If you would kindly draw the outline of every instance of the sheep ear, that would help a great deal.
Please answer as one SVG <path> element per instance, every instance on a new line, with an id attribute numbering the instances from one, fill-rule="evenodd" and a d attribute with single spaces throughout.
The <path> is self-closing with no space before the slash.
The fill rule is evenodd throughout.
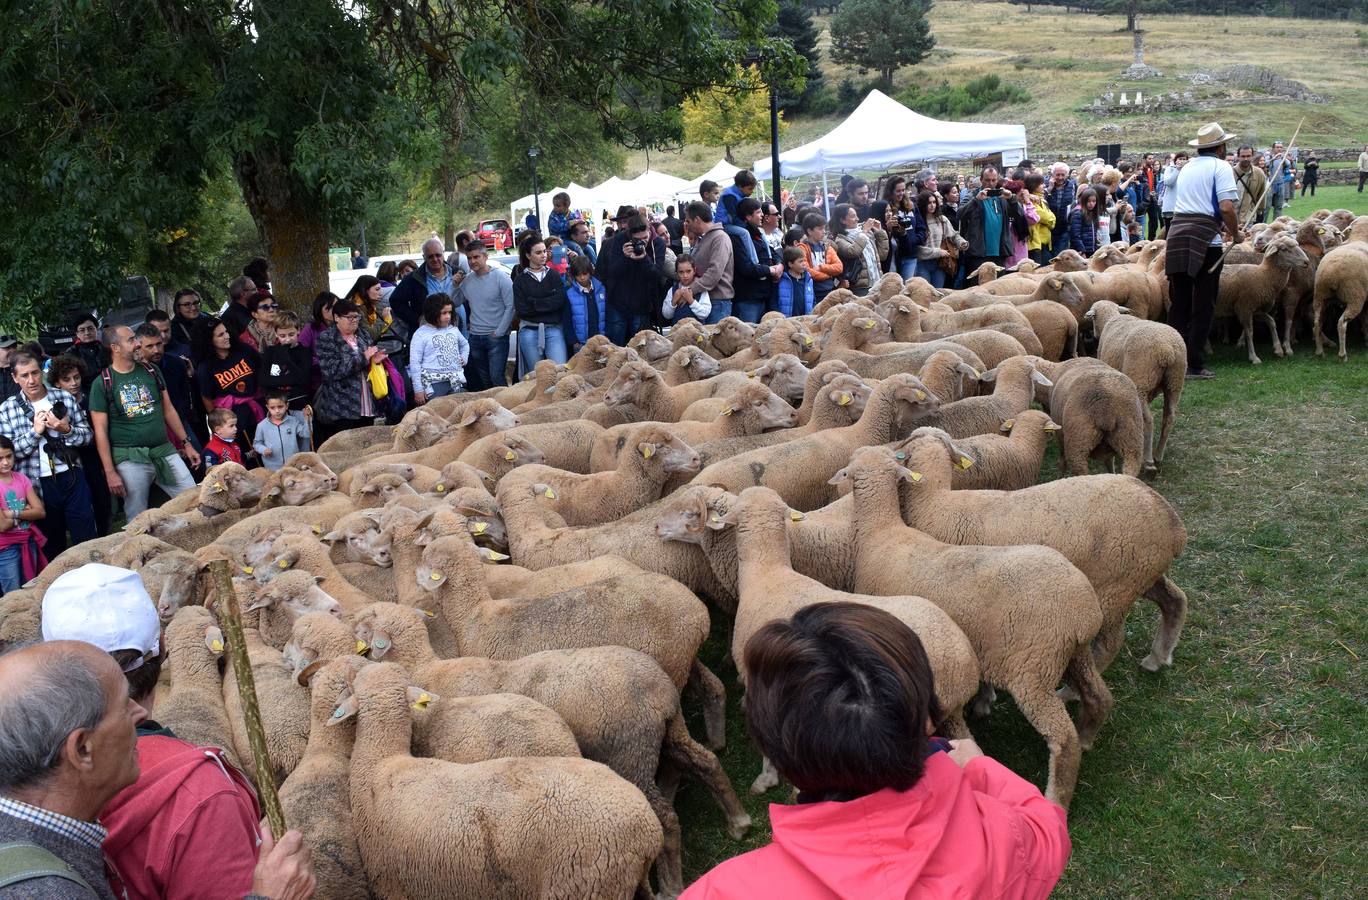
<path id="1" fill-rule="evenodd" d="M 392 642 L 387 634 L 379 630 L 373 630 L 369 653 L 371 660 L 379 660 L 383 658 L 392 646 Z"/>
<path id="2" fill-rule="evenodd" d="M 430 703 L 441 699 L 439 695 L 415 686 L 409 686 L 407 689 L 407 697 L 413 709 L 419 711 L 425 710 Z"/>
<path id="3" fill-rule="evenodd" d="M 492 474 L 482 469 L 476 468 L 474 470 L 481 479 L 493 483 L 495 480 Z"/>
<path id="4" fill-rule="evenodd" d="M 832 391 L 829 395 L 830 399 L 842 407 L 850 405 L 853 401 L 853 394 L 846 391 Z"/>
<path id="5" fill-rule="evenodd" d="M 501 456 L 503 460 L 510 462 L 515 461 L 517 457 L 516 453 L 507 444 L 499 444 L 494 447 L 495 453 Z"/>
<path id="6" fill-rule="evenodd" d="M 477 550 L 484 561 L 491 564 L 501 562 L 512 558 L 506 555 L 485 547 L 476 547 Z"/>
<path id="7" fill-rule="evenodd" d="M 729 416 L 733 414 L 739 410 L 734 406 L 727 406 L 722 413 L 723 416 Z"/>
<path id="8" fill-rule="evenodd" d="M 1049 279 L 1050 287 L 1054 289 L 1059 289 L 1063 287 L 1063 282 L 1061 278 L 1053 277 Z"/>
<path id="9" fill-rule="evenodd" d="M 475 536 L 482 536 L 488 531 L 488 522 L 470 520 L 467 524 L 469 532 Z"/>
<path id="10" fill-rule="evenodd" d="M 553 394 L 556 389 L 555 384 L 554 386 L 549 387 L 544 390 L 544 394 Z"/>
<path id="11" fill-rule="evenodd" d="M 226 645 L 221 629 L 217 626 L 207 626 L 205 630 L 205 644 L 213 653 L 220 654 L 224 652 Z"/>
<path id="12" fill-rule="evenodd" d="M 844 468 L 837 471 L 827 482 L 828 485 L 838 485 L 844 482 L 849 476 L 848 469 Z"/>
<path id="13" fill-rule="evenodd" d="M 362 494 L 375 494 L 378 490 L 378 485 L 371 483 L 369 483 L 357 489 L 357 493 Z"/>
<path id="14" fill-rule="evenodd" d="M 1013 429 L 1015 423 L 1015 419 L 1007 419 L 1002 422 L 999 431 L 1005 434 L 1010 434 Z"/>
<path id="15" fill-rule="evenodd" d="M 996 381 L 997 376 L 997 372 L 996 368 L 986 370 L 978 376 L 979 380 L 984 383 L 992 383 Z"/>
<path id="16" fill-rule="evenodd" d="M 533 489 L 534 495 L 544 496 L 547 500 L 556 500 L 557 494 L 551 486 L 544 483 L 538 483 L 533 485 Z"/>
<path id="17" fill-rule="evenodd" d="M 227 490 L 226 486 L 220 481 L 215 481 L 210 488 L 210 493 L 221 493 Z"/>
<path id="18" fill-rule="evenodd" d="M 1053 387 L 1053 382 L 1043 374 L 1033 368 L 1032 369 L 1032 381 L 1044 387 Z"/>
<path id="19" fill-rule="evenodd" d="M 456 423 L 456 427 L 460 428 L 467 427 L 474 424 L 479 418 L 478 414 L 470 411 L 463 419 Z"/>
<path id="20" fill-rule="evenodd" d="M 345 535 L 335 530 L 320 536 L 320 540 L 325 543 L 331 544 L 344 539 Z"/>
<path id="21" fill-rule="evenodd" d="M 658 444 L 647 442 L 638 443 L 638 450 L 643 458 L 647 460 L 651 459 L 654 455 L 657 449 Z"/>
<path id="22" fill-rule="evenodd" d="M 1058 432 L 1062 430 L 1062 426 L 1056 423 L 1051 419 L 1047 419 L 1043 427 L 1043 430 L 1048 433 Z"/>
<path id="23" fill-rule="evenodd" d="M 257 610 L 269 608 L 274 605 L 274 599 L 269 596 L 259 596 L 242 611 L 247 612 L 251 612 Z"/>
<path id="24" fill-rule="evenodd" d="M 899 466 L 899 477 L 906 481 L 913 483 L 919 483 L 925 479 L 922 473 Z"/>
<path id="25" fill-rule="evenodd" d="M 355 694 L 342 700 L 334 710 L 327 724 L 330 726 L 338 724 L 356 715 L 359 708 L 359 704 Z"/>
<path id="26" fill-rule="evenodd" d="M 738 522 L 738 518 L 737 509 L 734 507 L 725 513 L 719 513 L 715 510 L 710 508 L 706 521 L 707 527 L 713 530 L 718 531 L 722 530 L 729 526 L 735 526 Z"/>
<path id="27" fill-rule="evenodd" d="M 960 375 L 974 379 L 978 379 L 979 373 L 971 366 L 962 360 L 956 364 L 956 370 Z"/>

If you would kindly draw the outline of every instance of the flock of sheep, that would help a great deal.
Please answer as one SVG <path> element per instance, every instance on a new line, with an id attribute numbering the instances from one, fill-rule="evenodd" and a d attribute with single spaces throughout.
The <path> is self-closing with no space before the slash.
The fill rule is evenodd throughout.
<path id="1" fill-rule="evenodd" d="M 751 823 L 715 754 L 725 736 L 725 687 L 696 657 L 715 611 L 734 619 L 733 659 L 761 625 L 811 603 L 850 598 L 889 610 L 919 633 L 933 665 L 946 736 L 968 736 L 966 713 L 987 714 L 996 687 L 1006 690 L 1049 746 L 1048 797 L 1069 804 L 1082 757 L 1114 702 L 1101 676 L 1122 647 L 1126 615 L 1141 596 L 1157 605 L 1161 618 L 1144 669 L 1170 665 L 1188 601 L 1167 573 L 1187 542 L 1183 522 L 1165 499 L 1135 476 L 1163 462 L 1186 372 L 1183 341 L 1163 323 L 1162 243 L 1142 243 L 996 278 L 986 269 L 977 288 L 945 294 L 889 274 L 865 298 L 837 290 L 809 317 L 677 324 L 668 337 L 642 331 L 623 349 L 595 336 L 565 367 L 544 361 L 518 386 L 433 400 L 397 425 L 345 432 L 273 473 L 222 464 L 198 488 L 136 518 L 123 533 L 68 549 L 31 585 L 0 600 L 0 644 L 36 638 L 42 592 L 59 573 L 94 559 L 139 570 L 166 626 L 167 665 L 156 717 L 186 740 L 225 747 L 250 777 L 279 784 L 287 820 L 312 843 L 322 897 L 625 897 L 632 894 L 674 896 L 683 889 L 680 826 L 671 801 L 681 775 L 701 780 L 737 838 Z M 1339 353 L 1368 286 L 1368 221 L 1325 212 L 1303 223 L 1275 222 L 1234 252 L 1223 277 L 1223 303 L 1243 324 L 1253 360 L 1253 319 L 1283 308 L 1287 329 L 1274 345 L 1289 353 L 1299 318 L 1311 307 L 1317 344 L 1326 303 L 1341 302 Z M 272 771 L 255 771 L 235 679 L 212 608 L 207 565 L 223 558 L 234 564 Z M 1066 478 L 1036 485 L 1048 442 L 1058 433 Z M 703 714 L 705 744 L 690 735 L 680 708 L 683 690 Z M 751 791 L 779 782 L 768 762 Z M 1078 355 L 1081 337 L 1096 337 L 1096 357 Z M 1088 474 L 1091 458 L 1124 474 Z M 1164 397 L 1157 437 L 1149 401 Z"/>

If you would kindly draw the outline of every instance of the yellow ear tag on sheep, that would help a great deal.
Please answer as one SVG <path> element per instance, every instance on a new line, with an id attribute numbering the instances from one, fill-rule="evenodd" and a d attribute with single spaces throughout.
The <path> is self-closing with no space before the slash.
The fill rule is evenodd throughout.
<path id="1" fill-rule="evenodd" d="M 871 319 L 867 319 L 862 327 L 866 330 L 872 330 L 875 326 L 875 321 Z"/>
<path id="2" fill-rule="evenodd" d="M 1014 419 L 1008 419 L 1003 422 L 999 430 L 1004 433 L 1010 433 L 1013 429 L 1015 424 Z"/>
<path id="3" fill-rule="evenodd" d="M 840 396 L 838 403 L 839 406 L 843 406 L 850 405 L 853 401 L 853 396 L 849 393 L 843 392 Z"/>
<path id="4" fill-rule="evenodd" d="M 491 560 L 496 562 L 511 559 L 508 555 L 500 553 L 496 551 L 490 551 L 488 557 Z"/>
<path id="5" fill-rule="evenodd" d="M 441 493 L 446 491 L 446 486 L 442 483 L 438 483 L 434 488 L 435 492 Z"/>
<path id="6" fill-rule="evenodd" d="M 790 519 L 795 522 L 802 521 L 806 518 L 804 514 L 800 512 L 796 511 L 790 511 Z"/>
<path id="7" fill-rule="evenodd" d="M 957 462 L 958 467 L 963 470 L 966 470 L 974 465 L 973 460 L 966 456 L 960 456 Z"/>
<path id="8" fill-rule="evenodd" d="M 922 401 L 926 400 L 927 396 L 923 390 L 917 389 L 915 391 L 915 396 L 917 400 Z"/>
<path id="9" fill-rule="evenodd" d="M 313 533 L 317 535 L 322 535 L 323 531 L 322 527 L 316 524 L 311 527 L 313 532 Z"/>
<path id="10" fill-rule="evenodd" d="M 516 459 L 516 455 L 513 451 L 509 450 L 504 453 L 504 459 L 507 461 L 513 461 Z"/>
<path id="11" fill-rule="evenodd" d="M 441 581 L 444 576 L 438 572 L 434 571 L 430 573 L 429 579 L 432 581 Z"/>
<path id="12" fill-rule="evenodd" d="M 751 371 L 746 373 L 746 377 L 749 378 L 756 378 L 757 376 L 755 372 Z"/>
<path id="13" fill-rule="evenodd" d="M 706 336 L 702 334 L 699 334 L 695 336 L 696 343 L 704 343 L 706 339 Z"/>
<path id="14" fill-rule="evenodd" d="M 435 618 L 435 613 L 429 610 L 425 609 L 419 609 L 426 617 L 431 618 Z"/>
<path id="15" fill-rule="evenodd" d="M 553 488 L 547 487 L 545 493 L 545 497 L 550 500 L 555 500 L 557 496 Z"/>
<path id="16" fill-rule="evenodd" d="M 369 645 L 365 642 L 358 639 L 355 645 L 355 650 L 358 655 L 366 653 L 369 649 Z"/>
<path id="17" fill-rule="evenodd" d="M 735 410 L 731 407 L 726 407 L 721 415 L 728 416 L 733 414 Z"/>
<path id="18" fill-rule="evenodd" d="M 803 335 L 803 342 L 804 346 L 810 346 L 814 343 L 814 339 L 809 335 Z"/>
<path id="19" fill-rule="evenodd" d="M 477 522 L 472 524 L 472 533 L 478 536 L 486 533 L 488 528 L 487 522 Z"/>
<path id="20" fill-rule="evenodd" d="M 412 708 L 420 711 L 425 710 L 432 700 L 431 695 L 423 691 L 412 704 Z"/>
<path id="21" fill-rule="evenodd" d="M 640 449 L 641 455 L 646 459 L 650 459 L 654 454 L 654 447 L 648 443 Z"/>
<path id="22" fill-rule="evenodd" d="M 217 482 L 212 485 L 211 492 L 216 493 L 222 492 L 226 491 L 226 487 L 221 482 Z"/>
<path id="23" fill-rule="evenodd" d="M 254 570 L 252 566 L 244 566 L 240 570 L 245 574 L 249 574 L 247 575 L 253 574 Z"/>
<path id="24" fill-rule="evenodd" d="M 909 471 L 909 477 L 914 483 L 918 483 L 923 480 L 924 476 L 919 472 L 913 471 Z"/>
<path id="25" fill-rule="evenodd" d="M 216 653 L 221 653 L 224 649 L 224 643 L 222 639 L 216 638 L 210 642 L 209 646 L 212 651 Z"/>
<path id="26" fill-rule="evenodd" d="M 287 560 L 281 559 L 277 564 L 280 569 L 288 569 L 290 564 Z"/>

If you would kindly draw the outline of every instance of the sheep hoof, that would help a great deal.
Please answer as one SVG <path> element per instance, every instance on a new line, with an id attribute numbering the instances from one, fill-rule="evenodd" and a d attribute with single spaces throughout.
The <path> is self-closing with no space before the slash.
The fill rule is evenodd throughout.
<path id="1" fill-rule="evenodd" d="M 727 830 L 730 837 L 734 840 L 741 840 L 750 828 L 752 821 L 749 815 L 743 815 L 729 821 Z"/>
<path id="2" fill-rule="evenodd" d="M 778 785 L 779 781 L 777 773 L 772 774 L 763 771 L 753 782 L 749 789 L 749 793 L 753 796 L 757 796 Z"/>
<path id="3" fill-rule="evenodd" d="M 1141 668 L 1149 672 L 1154 673 L 1159 672 L 1164 665 L 1171 664 L 1171 659 L 1167 662 L 1163 661 L 1156 657 L 1154 653 L 1151 653 L 1141 660 L 1140 664 Z"/>

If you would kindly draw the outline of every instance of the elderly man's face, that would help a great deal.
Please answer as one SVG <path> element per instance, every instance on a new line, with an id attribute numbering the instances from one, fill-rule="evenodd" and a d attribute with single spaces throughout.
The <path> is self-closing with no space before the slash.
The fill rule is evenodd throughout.
<path id="1" fill-rule="evenodd" d="M 423 245 L 424 260 L 426 268 L 432 275 L 440 276 L 445 270 L 445 252 L 441 242 L 431 241 Z"/>
<path id="2" fill-rule="evenodd" d="M 1052 170 L 1052 181 L 1055 186 L 1063 186 L 1067 180 L 1069 173 L 1067 169 L 1060 168 Z"/>

